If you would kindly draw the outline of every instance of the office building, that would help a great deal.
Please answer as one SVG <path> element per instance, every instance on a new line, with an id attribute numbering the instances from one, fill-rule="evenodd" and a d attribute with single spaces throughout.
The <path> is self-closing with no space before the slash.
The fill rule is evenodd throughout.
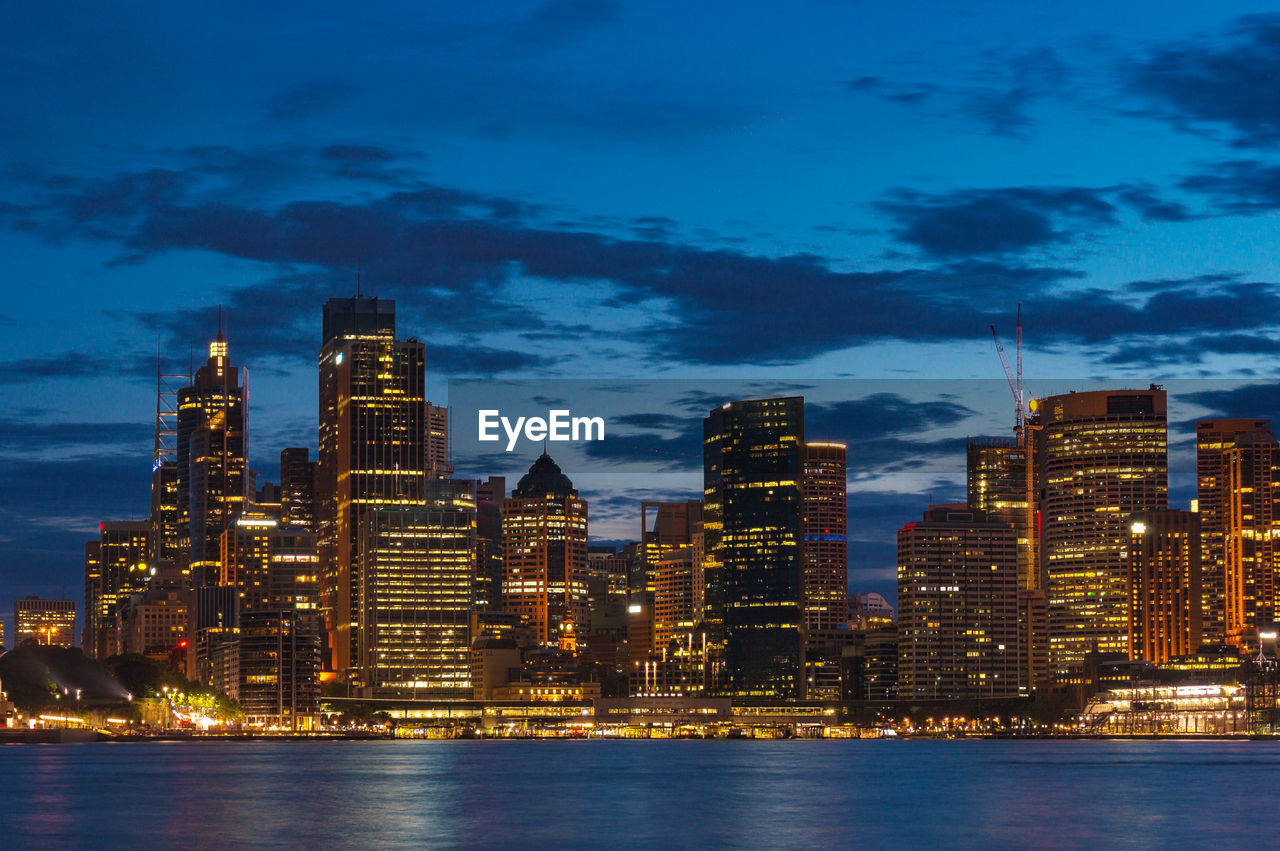
<path id="1" fill-rule="evenodd" d="M 898 698 L 903 699 L 963 699 L 1017 696 L 1020 687 L 1019 588 L 1016 532 L 1008 524 L 991 520 L 964 504 L 930 506 L 921 521 L 906 524 L 898 533 Z"/>
<path id="2" fill-rule="evenodd" d="M 1258 650 L 1260 633 L 1275 633 L 1277 625 L 1277 539 L 1280 533 L 1280 447 L 1270 429 L 1236 434 L 1230 447 L 1223 450 L 1222 470 L 1223 476 L 1223 509 L 1215 519 L 1221 528 L 1224 553 L 1223 591 L 1225 640 L 1240 650 Z"/>
<path id="3" fill-rule="evenodd" d="M 1049 397 L 1038 402 L 1042 425 L 1040 430 L 1042 547 L 1047 603 L 1048 663 L 1050 675 L 1059 682 L 1073 682 L 1088 653 L 1128 655 L 1129 612 L 1129 575 L 1123 554 L 1128 540 L 1127 520 L 1134 513 L 1168 508 L 1166 391 L 1153 385 L 1150 389 L 1082 392 Z"/>
<path id="4" fill-rule="evenodd" d="M 38 644 L 68 647 L 76 646 L 75 638 L 76 606 L 73 600 L 49 600 L 29 595 L 24 599 L 16 600 L 14 604 L 15 648 L 30 640 Z"/>
<path id="5" fill-rule="evenodd" d="M 792 699 L 802 695 L 802 592 L 803 536 L 801 522 L 801 483 L 804 453 L 804 407 L 800 396 L 732 402 L 712 411 L 704 421 L 704 473 L 705 593 L 708 611 L 707 624 L 713 653 L 722 635 L 724 689 L 730 696 Z"/>
<path id="6" fill-rule="evenodd" d="M 803 557 L 802 589 L 804 604 L 804 624 L 807 635 L 841 630 L 848 624 L 848 565 L 846 448 L 845 444 L 809 442 L 804 447 L 804 470 L 801 482 L 802 491 Z"/>
<path id="7" fill-rule="evenodd" d="M 426 507 L 382 508 L 367 512 L 362 520 L 359 554 L 360 598 L 361 606 L 358 635 L 359 685 L 364 696 L 467 698 L 472 694 L 470 618 L 473 604 L 475 542 L 474 482 L 441 479 L 428 483 Z"/>
<path id="8" fill-rule="evenodd" d="M 297 528 L 315 529 L 315 491 L 316 463 L 310 460 L 307 448 L 285 448 L 280 455 L 280 488 L 281 520 L 284 525 Z"/>
<path id="9" fill-rule="evenodd" d="M 108 521 L 100 524 L 98 541 L 87 542 L 85 552 L 86 586 L 84 636 L 86 655 L 99 659 L 105 659 L 114 654 L 117 644 L 116 615 L 119 605 L 131 595 L 145 592 L 151 573 L 149 561 L 151 526 L 150 521 Z"/>
<path id="10" fill-rule="evenodd" d="M 1038 481 L 1034 450 L 1038 433 L 1038 418 L 1033 416 L 1025 427 L 1025 437 L 983 437 L 969 438 L 966 443 L 967 469 L 967 504 L 982 512 L 991 520 L 1005 523 L 1014 528 L 1018 538 L 1020 586 L 1025 589 L 1037 589 L 1043 586 L 1036 529 Z"/>
<path id="11" fill-rule="evenodd" d="M 1227 453 L 1236 446 L 1238 437 L 1244 435 L 1264 436 L 1271 433 L 1271 421 L 1267 419 L 1215 419 L 1197 421 L 1196 429 L 1197 512 L 1200 516 L 1202 536 L 1203 588 L 1202 619 L 1205 642 L 1220 643 L 1227 641 L 1226 616 L 1227 533 L 1231 504 L 1226 473 Z M 1244 525 L 1242 521 L 1237 527 L 1239 534 L 1244 535 Z"/>
<path id="12" fill-rule="evenodd" d="M 365 512 L 380 508 L 422 507 L 427 465 L 425 446 L 425 368 L 423 343 L 395 339 L 395 301 L 358 297 L 330 300 L 324 305 L 322 343 L 319 355 L 319 453 L 316 484 L 316 520 L 319 533 L 322 607 L 328 644 L 326 668 L 346 678 L 359 664 L 357 649 L 358 616 L 361 612 L 358 537 Z"/>
<path id="13" fill-rule="evenodd" d="M 532 627 L 539 645 L 557 647 L 576 654 L 578 632 L 584 629 L 589 613 L 587 587 L 588 502 L 579 498 L 573 484 L 549 455 L 542 453 L 502 505 L 504 575 L 502 592 L 504 609 L 525 616 Z"/>
<path id="14" fill-rule="evenodd" d="M 450 462 L 449 425 L 449 411 L 447 407 L 433 405 L 427 402 L 424 409 L 427 470 L 429 477 L 448 477 L 452 475 L 453 468 Z"/>
<path id="15" fill-rule="evenodd" d="M 1159 665 L 1179 656 L 1192 655 L 1202 643 L 1201 527 L 1198 515 L 1187 511 L 1163 510 L 1136 513 L 1129 518 L 1126 556 L 1129 579 L 1129 658 Z"/>
<path id="16" fill-rule="evenodd" d="M 246 390 L 238 368 L 231 365 L 226 342 L 220 328 L 217 338 L 210 344 L 208 361 L 197 370 L 190 385 L 178 391 L 176 471 L 178 559 L 195 586 L 208 587 L 218 584 L 221 533 L 242 509 L 249 492 L 246 456 L 247 413 Z"/>

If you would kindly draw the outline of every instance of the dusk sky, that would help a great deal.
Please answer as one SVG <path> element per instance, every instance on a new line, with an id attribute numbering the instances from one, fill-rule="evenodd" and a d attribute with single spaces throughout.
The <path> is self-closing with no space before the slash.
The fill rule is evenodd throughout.
<path id="1" fill-rule="evenodd" d="M 11 645 L 13 598 L 83 594 L 82 547 L 103 520 L 146 516 L 158 349 L 175 366 L 206 347 L 224 305 L 232 360 L 250 368 L 252 467 L 274 481 L 281 447 L 316 444 L 316 360 L 323 300 L 364 292 L 397 300 L 400 332 L 426 343 L 432 401 L 447 401 L 449 379 L 676 379 L 681 389 L 720 378 L 795 386 L 822 379 L 849 379 L 847 397 L 824 384 L 823 437 L 861 442 L 850 458 L 854 590 L 893 591 L 893 529 L 918 516 L 928 499 L 962 499 L 963 435 L 1008 430 L 1012 408 L 987 326 L 997 324 L 1011 349 L 1015 308 L 1023 303 L 1028 381 L 1037 392 L 1210 378 L 1241 384 L 1188 385 L 1179 416 L 1280 414 L 1280 393 L 1269 384 L 1280 343 L 1280 259 L 1275 240 L 1280 194 L 1280 16 L 1261 3 L 894 3 L 686 4 L 556 0 L 525 3 L 308 4 L 287 10 L 249 5 L 29 3 L 9 9 L 1 39 L 0 247 L 9 269 L 0 319 L 0 609 Z M 690 475 L 670 498 L 696 497 L 698 461 L 680 435 L 706 408 L 672 406 L 629 421 L 644 450 L 682 447 Z M 583 483 L 598 537 L 622 537 L 629 503 L 644 487 Z M 923 379 L 987 379 L 978 400 Z M 904 479 L 902 460 L 923 434 L 929 463 Z M 1186 477 L 1174 483 L 1175 501 L 1191 495 Z"/>

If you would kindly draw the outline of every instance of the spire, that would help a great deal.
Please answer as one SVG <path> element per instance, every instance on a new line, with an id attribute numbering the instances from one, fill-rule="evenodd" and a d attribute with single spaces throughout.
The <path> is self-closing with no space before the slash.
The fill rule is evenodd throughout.
<path id="1" fill-rule="evenodd" d="M 218 305 L 218 324 L 217 341 L 221 342 L 224 341 L 223 324 L 223 309 L 221 304 Z"/>

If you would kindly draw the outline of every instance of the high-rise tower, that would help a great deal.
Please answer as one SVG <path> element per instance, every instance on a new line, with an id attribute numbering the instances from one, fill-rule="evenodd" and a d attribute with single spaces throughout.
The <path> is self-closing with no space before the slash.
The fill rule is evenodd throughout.
<path id="1" fill-rule="evenodd" d="M 359 527 L 366 512 L 378 508 L 422 506 L 427 466 L 425 448 L 425 368 L 423 343 L 395 339 L 395 301 L 357 297 L 331 299 L 324 305 L 322 346 L 319 355 L 319 453 L 316 478 L 316 519 L 320 542 L 321 604 L 329 646 L 327 668 L 345 676 L 359 665 L 355 643 L 361 609 L 358 546 Z"/>
<path id="2" fill-rule="evenodd" d="M 1041 466 L 1043 535 L 1042 552 L 1046 582 L 1050 674 L 1062 679 L 1081 665 L 1089 652 L 1128 654 L 1129 583 L 1124 554 L 1128 536 L 1128 518 L 1135 513 L 1168 508 L 1167 416 L 1165 391 L 1153 384 L 1149 390 L 1092 391 L 1048 397 L 1038 403 L 1043 425 L 1039 433 Z"/>
<path id="3" fill-rule="evenodd" d="M 730 402 L 712 411 L 704 421 L 704 497 L 705 569 L 709 640 L 713 644 L 723 635 L 725 689 L 733 695 L 782 698 L 800 697 L 803 651 L 801 639 L 803 537 L 801 519 L 801 486 L 804 452 L 804 410 L 801 396 Z"/>
<path id="4" fill-rule="evenodd" d="M 210 344 L 208 361 L 197 370 L 190 385 L 178 391 L 176 465 L 178 561 L 196 587 L 216 587 L 220 562 L 219 546 L 222 532 L 244 507 L 247 491 L 247 420 L 246 389 L 239 370 L 231 365 L 226 342 L 220 328 L 217 338 Z"/>
<path id="5" fill-rule="evenodd" d="M 579 496 L 572 483 L 551 458 L 545 452 L 533 464 L 502 506 L 504 574 L 502 593 L 504 609 L 526 616 L 539 643 L 576 652 L 579 633 L 584 632 L 588 613 L 587 576 L 588 505 Z"/>

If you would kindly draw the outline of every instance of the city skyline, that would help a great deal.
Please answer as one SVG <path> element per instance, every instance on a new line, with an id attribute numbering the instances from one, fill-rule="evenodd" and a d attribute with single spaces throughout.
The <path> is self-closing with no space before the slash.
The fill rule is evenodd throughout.
<path id="1" fill-rule="evenodd" d="M 231 9 L 215 26 L 180 9 L 158 14 L 24 9 L 4 38 L 12 127 L 4 139 L 0 235 L 16 281 L 3 311 L 3 469 L 8 491 L 0 549 L 0 612 L 16 597 L 81 586 L 81 547 L 101 519 L 142 519 L 157 353 L 180 372 L 213 336 L 222 303 L 232 362 L 249 366 L 254 390 L 250 467 L 273 471 L 273 453 L 291 445 L 314 449 L 316 304 L 361 288 L 402 304 L 401 328 L 426 346 L 428 396 L 447 379 L 655 375 L 686 380 L 989 378 L 1001 384 L 987 329 L 994 322 L 1009 343 L 1017 303 L 1025 304 L 1028 377 L 1082 375 L 1117 388 L 1203 375 L 1245 380 L 1271 376 L 1279 307 L 1276 263 L 1264 251 L 1275 194 L 1277 19 L 1263 3 L 1221 3 L 1211 9 L 1097 4 L 1054 10 L 928 4 L 917 17 L 881 4 L 813 3 L 797 15 L 747 8 L 686 10 L 591 0 L 497 4 L 480 11 L 388 7 L 382 19 L 343 28 L 323 5 L 307 18 Z M 865 548 L 850 569 L 855 587 L 891 593 L 892 529 L 927 499 L 961 499 L 962 465 L 943 476 L 902 479 L 883 458 L 911 450 L 912 435 L 875 430 L 850 500 L 851 532 Z M 1269 387 L 1231 394 L 1224 383 L 1187 416 L 1271 416 L 1280 399 Z M 592 501 L 593 518 L 621 527 L 629 493 L 593 489 L 571 470 Z M 901 392 L 864 402 L 858 426 L 903 416 Z M 1193 486 L 1171 458 L 1171 504 L 1184 505 Z M 959 424 L 969 417 L 934 398 L 928 424 Z M 1007 433 L 993 404 L 985 434 Z M 941 448 L 917 444 L 936 463 Z"/>

